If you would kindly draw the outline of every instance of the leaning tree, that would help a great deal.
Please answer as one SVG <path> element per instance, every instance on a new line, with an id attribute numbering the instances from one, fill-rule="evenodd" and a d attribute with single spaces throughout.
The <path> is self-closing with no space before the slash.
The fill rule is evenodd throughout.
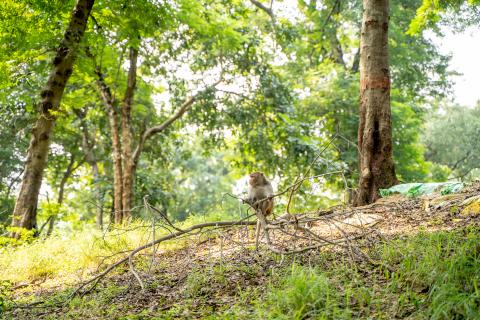
<path id="1" fill-rule="evenodd" d="M 51 63 L 52 68 L 45 87 L 41 93 L 41 101 L 38 107 L 38 118 L 32 131 L 32 135 L 27 155 L 22 183 L 13 214 L 12 225 L 16 227 L 22 227 L 28 229 L 36 228 L 36 218 L 38 197 L 47 160 L 51 138 L 56 120 L 56 114 L 59 110 L 60 103 L 67 83 L 72 73 L 78 47 L 83 37 L 94 0 L 78 0 L 71 15 L 70 21 L 62 40 Z"/>

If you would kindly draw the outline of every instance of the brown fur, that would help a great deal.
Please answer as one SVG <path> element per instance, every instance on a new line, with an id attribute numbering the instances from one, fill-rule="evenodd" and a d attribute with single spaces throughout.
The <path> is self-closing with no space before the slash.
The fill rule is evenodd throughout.
<path id="1" fill-rule="evenodd" d="M 254 207 L 255 210 L 259 210 L 265 217 L 273 213 L 274 202 L 273 198 L 266 199 L 274 195 L 273 188 L 271 184 L 262 172 L 254 172 L 250 174 L 248 196 L 250 204 Z"/>
<path id="2" fill-rule="evenodd" d="M 262 172 L 254 172 L 250 174 L 248 196 L 248 201 L 255 210 L 258 218 L 256 230 L 255 234 L 256 242 L 256 248 L 258 249 L 259 236 L 260 232 L 260 226 L 266 224 L 265 217 L 273 213 L 274 200 L 273 199 L 273 188 L 271 184 Z M 268 242 L 268 234 L 266 234 L 267 240 Z"/>

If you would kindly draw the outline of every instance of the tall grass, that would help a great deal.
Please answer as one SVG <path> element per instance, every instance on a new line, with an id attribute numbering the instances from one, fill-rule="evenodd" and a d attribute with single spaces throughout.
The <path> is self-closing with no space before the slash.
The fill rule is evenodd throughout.
<path id="1" fill-rule="evenodd" d="M 13 283 L 24 282 L 52 281 L 52 284 L 79 281 L 89 273 L 96 270 L 99 266 L 107 264 L 120 258 L 127 251 L 147 243 L 153 239 L 151 225 L 145 222 L 138 221 L 132 223 L 126 227 L 120 227 L 104 233 L 92 228 L 87 228 L 81 231 L 71 233 L 64 235 L 55 234 L 45 239 L 34 239 L 30 237 L 20 245 L 8 245 L 0 246 L 0 281 L 8 281 Z M 213 214 L 206 216 L 192 216 L 178 226 L 183 228 L 207 221 L 216 221 L 237 218 L 220 214 Z M 173 248 L 183 245 L 181 240 L 163 244 L 162 249 Z M 156 228 L 156 237 L 167 235 L 167 231 L 162 228 Z"/>
<path id="2" fill-rule="evenodd" d="M 55 279 L 60 282 L 81 280 L 88 272 L 95 270 L 102 263 L 107 263 L 115 258 L 116 253 L 128 250 L 145 242 L 149 236 L 147 229 L 137 225 L 132 227 L 132 231 L 125 232 L 121 230 L 116 230 L 103 234 L 97 230 L 85 230 L 65 236 L 55 235 L 45 239 L 38 239 L 32 242 L 26 242 L 17 246 L 7 246 L 0 249 L 0 280 L 15 282 L 35 282 Z"/>

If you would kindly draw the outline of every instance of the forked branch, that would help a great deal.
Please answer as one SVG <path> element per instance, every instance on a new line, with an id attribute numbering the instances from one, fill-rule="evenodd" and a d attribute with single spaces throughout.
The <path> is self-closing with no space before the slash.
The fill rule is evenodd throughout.
<path id="1" fill-rule="evenodd" d="M 214 88 L 223 80 L 221 76 L 220 79 L 211 85 L 192 96 L 186 99 L 179 108 L 178 111 L 169 118 L 162 123 L 158 125 L 152 127 L 148 129 L 143 133 L 137 146 L 133 154 L 133 160 L 134 164 L 138 163 L 139 158 L 144 146 L 146 141 L 154 135 L 163 131 L 180 118 L 186 113 L 197 100 L 199 96 L 210 90 Z"/>

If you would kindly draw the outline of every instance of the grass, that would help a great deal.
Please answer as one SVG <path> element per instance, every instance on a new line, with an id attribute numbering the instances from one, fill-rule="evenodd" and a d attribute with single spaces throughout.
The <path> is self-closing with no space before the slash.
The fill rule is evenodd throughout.
<path id="1" fill-rule="evenodd" d="M 276 276 L 265 296 L 255 301 L 247 317 L 243 310 L 249 306 L 240 304 L 226 311 L 223 316 L 233 319 L 239 318 L 272 319 L 388 319 L 397 318 L 420 319 L 480 319 L 480 292 L 478 288 L 480 277 L 480 233 L 478 229 L 471 228 L 450 232 L 421 233 L 417 235 L 396 240 L 383 245 L 376 246 L 371 253 L 378 256 L 397 270 L 393 274 L 385 270 L 367 270 L 368 266 L 355 266 L 344 260 L 323 262 L 321 267 L 293 264 L 291 270 Z"/>
<path id="2" fill-rule="evenodd" d="M 81 231 L 65 235 L 55 234 L 48 238 L 34 239 L 27 235 L 26 240 L 21 243 L 15 242 L 13 246 L 5 242 L 2 248 L 0 244 L 0 281 L 14 283 L 51 281 L 53 286 L 57 283 L 67 284 L 79 281 L 93 271 L 97 269 L 100 264 L 108 264 L 120 258 L 122 253 L 142 245 L 152 240 L 152 231 L 150 225 L 139 222 L 129 224 L 128 230 L 117 229 L 104 233 L 92 228 L 87 228 Z M 235 218 L 217 214 L 207 216 L 192 216 L 178 226 L 182 228 L 207 221 L 216 221 Z M 161 249 L 165 250 L 178 248 L 183 245 L 183 241 L 172 241 L 162 244 Z M 157 227 L 156 238 L 169 234 L 163 229 Z"/>
<path id="3" fill-rule="evenodd" d="M 157 287 L 171 287 L 178 291 L 174 300 L 155 297 L 162 311 L 152 311 L 141 305 L 142 310 L 130 308 L 128 301 L 116 299 L 118 295 L 123 296 L 127 289 L 121 284 L 107 283 L 94 293 L 71 301 L 67 311 L 69 318 L 92 318 L 96 313 L 107 319 L 121 316 L 125 319 L 163 319 L 195 317 L 209 319 L 433 319 L 480 319 L 480 229 L 473 227 L 458 230 L 429 233 L 425 232 L 373 245 L 369 254 L 393 267 L 394 273 L 382 268 L 373 268 L 369 265 L 352 263 L 346 256 L 329 252 L 318 253 L 285 259 L 281 267 L 270 258 L 270 267 L 255 260 L 211 261 L 206 265 L 194 266 L 185 279 L 180 282 L 164 277 L 157 276 L 148 286 L 147 290 L 155 291 Z M 46 277 L 53 279 L 65 278 L 78 279 L 84 270 L 99 265 L 98 257 L 146 242 L 147 234 L 139 229 L 125 233 L 119 233 L 106 241 L 98 241 L 98 234 L 80 233 L 75 237 L 64 239 L 58 237 L 26 244 L 16 248 L 5 249 L 0 260 L 0 278 L 7 277 L 11 282 Z M 0 287 L 0 304 L 8 304 L 7 287 Z M 69 291 L 61 291 L 51 297 L 51 301 L 58 299 Z M 168 305 L 168 309 L 162 310 L 162 305 Z"/>
<path id="4" fill-rule="evenodd" d="M 307 318 L 322 319 L 336 319 L 347 318 L 352 314 L 348 308 L 344 308 L 345 304 L 342 300 L 336 289 L 325 273 L 316 268 L 307 268 L 294 264 L 290 273 L 284 278 L 280 282 L 279 288 L 272 287 L 264 301 L 258 301 L 255 311 L 258 318 L 267 319 L 303 319 Z"/>
<path id="5" fill-rule="evenodd" d="M 55 280 L 71 282 L 77 281 L 97 267 L 105 258 L 118 252 L 130 249 L 144 243 L 149 235 L 144 228 L 129 232 L 113 231 L 108 233 L 104 236 L 96 230 L 86 230 L 64 237 L 57 235 L 44 239 L 40 239 L 30 243 L 26 242 L 18 246 L 0 248 L 1 257 L 0 262 L 0 280 L 9 281 L 14 283 L 25 282 L 36 282 L 48 280 Z M 112 257 L 105 262 L 111 261 L 115 257 Z"/>

